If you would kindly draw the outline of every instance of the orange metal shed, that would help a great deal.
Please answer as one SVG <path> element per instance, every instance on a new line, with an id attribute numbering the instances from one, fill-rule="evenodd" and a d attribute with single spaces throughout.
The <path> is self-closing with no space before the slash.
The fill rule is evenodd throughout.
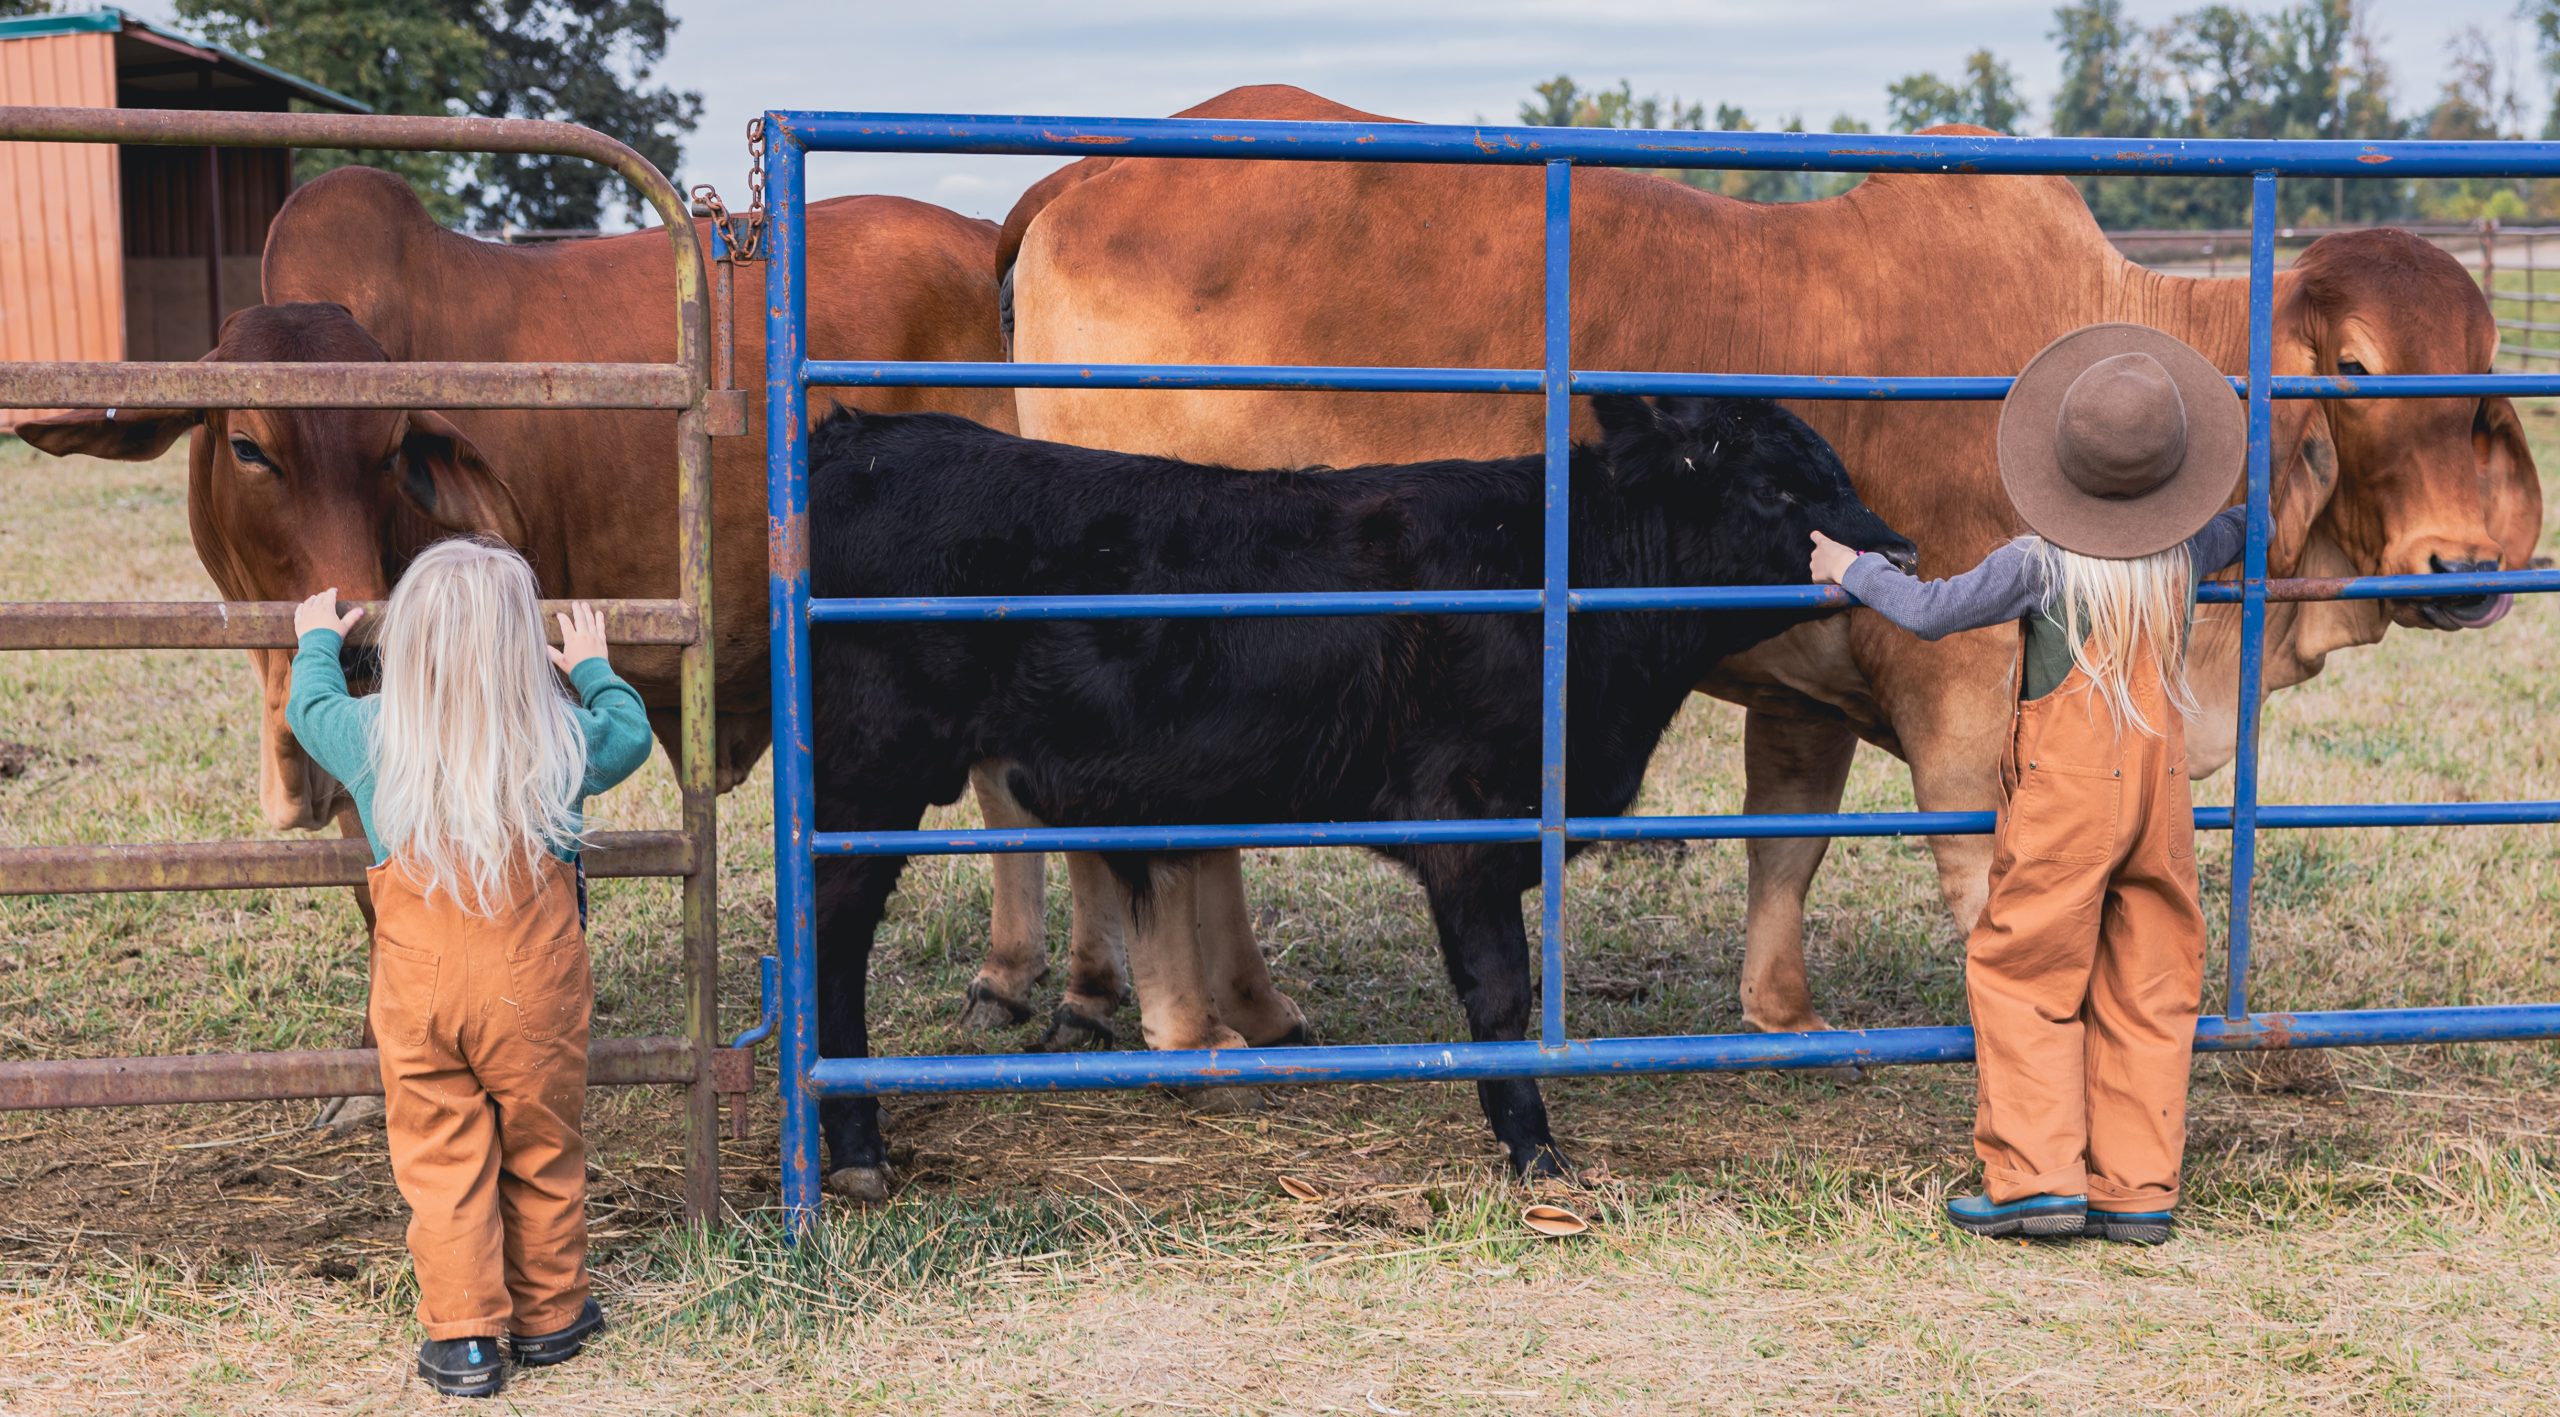
<path id="1" fill-rule="evenodd" d="M 0 360 L 190 360 L 211 348 L 222 316 L 261 299 L 258 263 L 267 227 L 292 186 L 292 154 L 279 150 L 118 147 L 102 144 L 0 143 Z M 221 48 L 184 38 L 115 9 L 0 20 L 0 104 L 284 111 L 296 106 L 362 113 L 364 104 Z M 0 410 L 0 429 L 35 412 Z"/>

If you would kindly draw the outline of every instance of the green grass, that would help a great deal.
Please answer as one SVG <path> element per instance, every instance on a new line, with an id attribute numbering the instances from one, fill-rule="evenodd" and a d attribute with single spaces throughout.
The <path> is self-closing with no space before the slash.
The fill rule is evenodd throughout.
<path id="1" fill-rule="evenodd" d="M 775 1115 L 762 1095 L 725 1174 L 734 1223 L 702 1233 L 669 1224 L 681 1136 L 664 1093 L 596 1097 L 597 1273 L 620 1327 L 589 1361 L 522 1384 L 525 1403 L 586 1411 L 1093 1410 L 2077 1410 L 2100 1405 L 2389 1411 L 2528 1406 L 2560 1363 L 2559 1047 L 2522 1045 L 2336 1054 L 2337 1096 L 2264 1096 L 2218 1059 L 2198 1067 L 2185 1238 L 2166 1251 L 1976 1245 L 1947 1235 L 1934 1206 L 1970 1181 L 1969 1070 L 1578 1080 L 1547 1088 L 1559 1135 L 1587 1169 L 1577 1186 L 1526 1193 L 1501 1178 L 1470 1087 L 1427 1085 L 1292 1090 L 1258 1113 L 1202 1113 L 1151 1093 L 897 1101 L 887 1123 L 907 1188 L 884 1208 L 831 1212 L 808 1244 L 784 1245 L 770 1212 Z M 47 1353 L 49 1365 L 0 1364 L 0 1410 L 373 1411 L 406 1403 L 409 1283 L 378 1134 L 322 1140 L 296 1130 L 307 1108 L 270 1106 L 0 1117 L 0 1351 Z M 344 1045 L 363 1006 L 362 940 L 343 892 L 0 899 L 0 1059 Z M 2560 999 L 2560 837 L 2543 827 L 2270 834 L 2261 845 L 2253 999 L 2271 1009 Z M 256 837 L 253 682 L 236 654 L 31 653 L 0 659 L 3 844 Z M 2269 704 L 2264 799 L 2273 802 L 2560 797 L 2560 607 L 2530 601 L 2486 634 L 2394 633 Z M 1738 845 L 1595 852 L 1572 867 L 1571 1026 L 1583 1036 L 1737 1029 L 1743 869 Z M 1463 1034 L 1413 886 L 1357 852 L 1250 854 L 1247 889 L 1275 974 L 1327 1041 L 1428 1041 Z M 0 446 L 0 600 L 209 598 L 185 533 L 176 464 L 47 463 Z M 1807 938 L 1818 1006 L 1844 1027 L 1960 1021 L 1960 943 L 1917 842 L 1837 843 L 1811 899 Z M 954 1007 L 983 947 L 988 892 L 980 862 L 918 861 L 881 933 L 874 1033 L 885 1052 L 988 1051 L 1025 1040 L 959 1033 Z M 666 882 L 596 883 L 599 1031 L 661 1032 L 677 1020 L 675 891 Z M 769 776 L 761 772 L 722 804 L 723 1025 L 744 1028 L 772 927 Z M 1739 714 L 1700 700 L 1675 727 L 1637 811 L 1739 811 Z M 676 795 L 663 761 L 596 805 L 600 828 L 671 825 Z M 1846 808 L 1910 808 L 1900 764 L 1861 752 Z M 1536 1238 L 1518 1217 L 1541 1198 L 1595 1221 L 1571 1241 Z M 2226 845 L 2200 851 L 2210 917 L 2229 888 Z M 2533 408 L 2526 421 L 2547 466 L 2560 468 L 2560 422 Z"/>

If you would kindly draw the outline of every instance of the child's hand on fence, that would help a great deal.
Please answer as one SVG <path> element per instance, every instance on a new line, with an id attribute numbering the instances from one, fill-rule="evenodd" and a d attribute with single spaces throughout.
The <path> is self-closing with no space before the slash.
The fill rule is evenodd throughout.
<path id="1" fill-rule="evenodd" d="M 294 617 L 294 632 L 297 640 L 314 630 L 331 630 L 344 637 L 348 631 L 365 613 L 361 606 L 351 608 L 342 616 L 337 611 L 337 589 L 331 586 L 298 603 Z"/>
<path id="2" fill-rule="evenodd" d="M 608 649 L 603 618 L 591 605 L 581 602 L 573 605 L 570 611 L 557 615 L 562 643 L 560 647 L 549 651 L 552 660 L 563 673 L 571 672 L 583 660 L 604 658 Z"/>
<path id="3" fill-rule="evenodd" d="M 1813 548 L 1810 558 L 1810 577 L 1816 584 L 1836 584 L 1860 553 L 1847 547 L 1817 530 L 1811 533 Z"/>

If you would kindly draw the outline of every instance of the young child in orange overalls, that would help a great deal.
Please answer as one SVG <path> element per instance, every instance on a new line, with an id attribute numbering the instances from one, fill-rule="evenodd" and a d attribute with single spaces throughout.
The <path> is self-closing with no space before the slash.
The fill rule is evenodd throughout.
<path id="1" fill-rule="evenodd" d="M 2181 1174 L 2186 1097 L 2207 932 L 2199 904 L 2182 716 L 2193 708 L 2183 662 L 2198 580 L 2233 563 L 2244 548 L 2244 509 L 2224 508 L 2242 468 L 2246 415 L 2220 371 L 2178 340 L 2143 326 L 2115 324 L 2083 328 L 2049 345 L 2018 378 L 2000 415 L 1999 460 L 2004 486 L 2029 531 L 1959 577 L 1926 583 L 1816 534 L 1811 571 L 1923 638 L 2013 621 L 2022 626 L 2017 715 L 2004 769 L 1987 903 L 1966 944 L 1966 983 L 1978 1054 L 1977 1146 L 1986 1192 L 1947 1203 L 1953 1224 L 1977 1235 L 2088 1236 L 2153 1245 L 2170 1239 Z"/>
<path id="2" fill-rule="evenodd" d="M 458 538 L 429 546 L 398 580 L 383 617 L 380 694 L 352 698 L 339 662 L 344 635 L 363 611 L 337 612 L 334 587 L 300 605 L 287 720 L 300 744 L 351 793 L 376 859 L 367 881 L 377 911 L 369 1015 L 378 1043 L 393 1175 L 413 1214 L 407 1233 L 419 1290 L 420 1376 L 443 1395 L 491 1396 L 505 1383 L 508 1345 L 517 1364 L 542 1367 L 572 1359 L 604 1322 L 586 1276 L 584 1097 L 592 994 L 578 858 L 584 798 L 612 786 L 646 762 L 651 739 L 641 699 L 606 663 L 602 621 L 587 605 L 561 617 L 562 649 L 546 646 L 533 573 L 512 549 Z"/>

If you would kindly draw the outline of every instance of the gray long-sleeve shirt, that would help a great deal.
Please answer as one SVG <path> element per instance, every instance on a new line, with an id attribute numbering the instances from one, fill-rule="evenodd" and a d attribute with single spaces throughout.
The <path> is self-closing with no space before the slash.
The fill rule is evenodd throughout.
<path id="1" fill-rule="evenodd" d="M 2071 668 L 2071 650 L 2058 619 L 2048 612 L 2043 560 L 2028 543 L 2014 540 L 1993 551 L 1971 570 L 1944 580 L 1924 581 L 1896 569 L 1882 557 L 1870 552 L 1857 557 L 1841 576 L 1841 585 L 1863 603 L 1923 639 L 1936 640 L 1953 633 L 2013 621 L 2023 622 L 2027 636 L 2027 679 L 2021 696 L 2032 700 L 2056 688 Z M 2185 543 L 2197 578 L 2217 573 L 2237 560 L 2245 547 L 2245 507 L 2233 506 L 2220 513 Z"/>

